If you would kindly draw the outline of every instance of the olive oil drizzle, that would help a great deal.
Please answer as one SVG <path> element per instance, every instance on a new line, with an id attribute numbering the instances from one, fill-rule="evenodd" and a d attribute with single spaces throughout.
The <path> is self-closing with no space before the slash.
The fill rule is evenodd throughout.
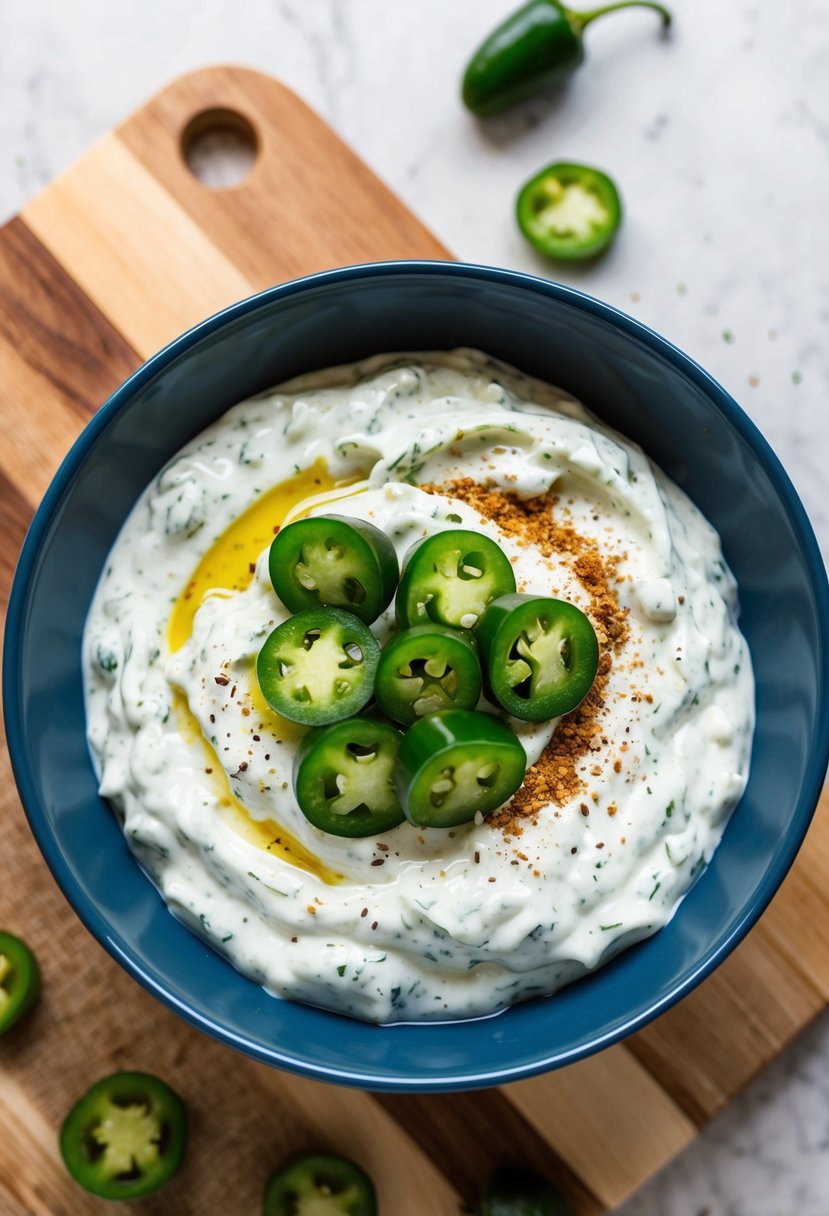
<path id="1" fill-rule="evenodd" d="M 328 497 L 337 499 L 360 490 L 334 481 L 322 459 L 264 493 L 219 536 L 201 558 L 172 608 L 167 635 L 170 653 L 178 651 L 190 637 L 196 612 L 207 596 L 226 596 L 246 590 L 254 577 L 256 560 L 285 520 L 299 518 Z M 173 708 L 183 738 L 202 742 L 222 819 L 246 840 L 315 875 L 329 885 L 341 881 L 342 876 L 325 866 L 291 833 L 273 820 L 255 820 L 233 793 L 228 778 L 211 744 L 205 737 L 181 690 L 173 691 Z M 299 728 L 273 712 L 261 695 L 253 666 L 247 691 L 258 720 L 282 740 L 295 741 Z"/>

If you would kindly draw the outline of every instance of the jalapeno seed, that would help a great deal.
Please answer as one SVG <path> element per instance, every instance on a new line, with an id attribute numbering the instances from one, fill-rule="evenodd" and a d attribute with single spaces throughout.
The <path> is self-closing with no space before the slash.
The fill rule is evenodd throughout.
<path id="1" fill-rule="evenodd" d="M 455 628 L 471 629 L 490 600 L 515 590 L 515 579 L 511 563 L 499 546 L 485 535 L 469 530 L 456 529 L 438 533 L 419 542 L 407 555 L 396 598 L 396 614 L 398 625 L 405 627 L 432 622 Z"/>
<path id="2" fill-rule="evenodd" d="M 266 1183 L 262 1210 L 263 1216 L 377 1216 L 377 1202 L 375 1188 L 369 1176 L 354 1162 L 333 1154 L 312 1153 L 297 1157 L 276 1169 Z"/>
<path id="3" fill-rule="evenodd" d="M 174 1175 L 183 1160 L 187 1139 L 186 1109 L 177 1094 L 158 1077 L 141 1072 L 120 1072 L 104 1078 L 91 1087 L 69 1113 L 60 1131 L 60 1151 L 70 1175 L 90 1193 L 112 1200 L 137 1199 L 158 1189 Z"/>
<path id="4" fill-rule="evenodd" d="M 596 634 L 588 618 L 574 605 L 566 601 L 530 595 L 512 594 L 493 601 L 483 614 L 476 631 L 482 655 L 487 695 L 510 714 L 525 721 L 541 721 L 560 716 L 575 709 L 589 692 L 597 674 L 599 652 Z"/>
<path id="5" fill-rule="evenodd" d="M 417 826 L 447 828 L 471 821 L 478 811 L 485 816 L 509 800 L 522 783 L 526 768 L 526 755 L 520 741 L 504 722 L 492 715 L 471 710 L 449 709 L 419 719 L 405 734 L 398 753 L 396 772 L 397 791 L 407 818 Z"/>
<path id="6" fill-rule="evenodd" d="M 553 260 L 581 260 L 594 257 L 606 249 L 613 239 L 621 223 L 622 209 L 619 193 L 613 181 L 602 171 L 585 165 L 559 162 L 548 166 L 532 177 L 520 191 L 516 205 L 517 222 L 523 235 L 538 251 Z"/>
<path id="7" fill-rule="evenodd" d="M 322 515 L 298 520 L 279 531 L 271 545 L 269 556 L 269 573 L 276 593 L 290 611 L 297 612 L 322 605 L 342 608 L 354 614 L 366 624 L 372 624 L 391 601 L 398 583 L 399 568 L 396 553 L 390 540 L 381 530 L 366 521 L 337 515 Z"/>
<path id="8" fill-rule="evenodd" d="M 33 952 L 21 939 L 8 932 L 0 931 L 0 1034 L 4 1033 L 20 1022 L 36 1003 L 41 987 L 39 967 Z"/>
<path id="9" fill-rule="evenodd" d="M 360 711 L 371 698 L 380 651 L 378 643 L 368 628 L 352 614 L 337 609 L 322 607 L 300 612 L 283 622 L 266 639 L 257 659 L 257 676 L 263 695 L 274 710 L 291 721 L 308 725 L 318 725 L 342 720 Z"/>
<path id="10" fill-rule="evenodd" d="M 293 771 L 294 791 L 299 807 L 308 820 L 320 830 L 342 837 L 364 837 L 383 833 L 399 825 L 405 818 L 395 788 L 394 775 L 395 763 L 402 735 L 388 723 L 369 717 L 357 717 L 310 731 L 301 742 L 296 754 Z"/>
<path id="11" fill-rule="evenodd" d="M 388 716 L 406 727 L 421 717 L 446 708 L 474 708 L 481 694 L 481 676 L 476 644 L 472 634 L 431 623 L 416 626 L 398 633 L 384 647 L 379 660 L 375 684 L 375 694 L 378 704 Z"/>

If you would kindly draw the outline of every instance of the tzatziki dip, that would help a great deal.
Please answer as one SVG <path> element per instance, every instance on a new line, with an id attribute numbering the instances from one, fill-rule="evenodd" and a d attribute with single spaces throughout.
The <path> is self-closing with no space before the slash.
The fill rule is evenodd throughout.
<path id="1" fill-rule="evenodd" d="M 177 454 L 141 495 L 110 552 L 89 613 L 82 644 L 88 733 L 101 791 L 117 812 L 131 849 L 175 915 L 270 993 L 377 1022 L 475 1017 L 560 988 L 665 925 L 713 852 L 748 779 L 755 688 L 748 649 L 736 623 L 736 589 L 714 530 L 693 504 L 640 450 L 566 395 L 470 350 L 448 353 L 386 356 L 309 375 L 236 405 Z M 513 568 L 517 592 L 567 600 L 587 615 L 599 642 L 598 675 L 580 707 L 552 721 L 529 722 L 502 715 L 527 751 L 524 783 L 505 805 L 448 830 L 405 822 L 375 836 L 346 838 L 315 828 L 298 807 L 292 782 L 293 759 L 306 729 L 274 713 L 257 683 L 256 659 L 271 631 L 290 616 L 270 582 L 269 551 L 275 535 L 296 519 L 331 514 L 372 523 L 390 539 L 401 561 L 414 542 L 446 530 L 469 529 L 496 541 Z M 381 647 L 395 634 L 393 604 L 370 627 Z"/>

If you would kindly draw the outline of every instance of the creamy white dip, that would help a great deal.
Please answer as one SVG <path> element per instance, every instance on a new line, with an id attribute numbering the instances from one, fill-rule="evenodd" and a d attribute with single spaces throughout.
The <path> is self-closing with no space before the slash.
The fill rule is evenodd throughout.
<path id="1" fill-rule="evenodd" d="M 83 643 L 88 735 L 103 794 L 116 807 L 130 846 L 176 915 L 271 992 L 379 1022 L 483 1015 L 535 994 L 547 994 L 662 926 L 710 857 L 746 781 L 753 723 L 753 681 L 748 649 L 735 623 L 736 593 L 715 532 L 690 501 L 635 447 L 565 395 L 470 351 L 383 357 L 299 379 L 234 407 L 177 455 L 140 497 L 111 551 L 90 610 Z M 554 489 L 563 521 L 617 562 L 615 587 L 628 635 L 608 674 L 603 707 L 577 796 L 522 819 L 520 836 L 482 821 L 446 832 L 403 825 L 379 839 L 342 839 L 313 829 L 294 803 L 290 770 L 300 729 L 275 717 L 261 700 L 252 667 L 266 634 L 287 615 L 268 581 L 267 546 L 274 527 L 304 511 L 332 511 L 371 520 L 390 535 L 400 555 L 424 534 L 461 525 L 497 539 L 513 563 L 519 590 L 568 598 L 590 613 L 591 601 L 566 552 L 546 557 L 451 495 L 420 490 L 470 477 L 526 499 Z M 557 725 L 513 723 L 534 763 Z M 390 633 L 389 611 L 373 627 L 382 642 Z"/>

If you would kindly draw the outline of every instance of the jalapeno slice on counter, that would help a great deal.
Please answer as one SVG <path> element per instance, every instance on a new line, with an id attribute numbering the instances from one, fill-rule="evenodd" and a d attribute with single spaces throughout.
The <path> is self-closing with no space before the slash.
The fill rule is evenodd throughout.
<path id="1" fill-rule="evenodd" d="M 622 212 L 620 196 L 612 180 L 602 171 L 585 165 L 569 163 L 556 163 L 548 166 L 528 181 L 519 193 L 516 206 L 517 223 L 525 238 L 541 253 L 554 260 L 581 260 L 595 257 L 611 243 L 621 222 Z"/>
<path id="2" fill-rule="evenodd" d="M 301 811 L 313 825 L 323 831 L 342 837 L 363 837 L 386 832 L 399 825 L 405 819 L 395 788 L 394 775 L 395 763 L 402 736 L 399 731 L 388 723 L 368 717 L 357 717 L 333 725 L 312 730 L 301 741 L 295 757 L 293 772 L 294 792 Z"/>
<path id="3" fill-rule="evenodd" d="M 487 695 L 513 716 L 528 721 L 541 721 L 560 716 L 576 708 L 590 690 L 597 672 L 599 652 L 596 634 L 588 618 L 574 604 L 556 599 L 519 594 L 500 597 L 487 607 L 476 630 L 482 655 Z"/>
<path id="4" fill-rule="evenodd" d="M 396 771 L 397 792 L 407 817 L 415 826 L 449 828 L 472 820 L 477 812 L 486 815 L 509 800 L 522 783 L 526 767 L 526 755 L 520 742 L 505 723 L 492 715 L 471 710 L 449 709 L 419 719 L 406 733 L 400 746 Z"/>
<path id="5" fill-rule="evenodd" d="M 471 629 L 488 603 L 495 598 L 515 590 L 515 578 L 509 559 L 494 541 L 475 531 L 458 529 L 439 533 L 422 540 L 407 555 L 396 599 L 396 615 L 399 626 L 413 626 L 430 621 L 451 627 Z"/>
<path id="6" fill-rule="evenodd" d="M 269 555 L 269 573 L 276 593 L 290 611 L 297 612 L 322 605 L 342 608 L 354 614 L 366 624 L 371 624 L 392 600 L 398 582 L 399 570 L 396 553 L 390 540 L 381 530 L 366 521 L 337 515 L 324 515 L 301 519 L 280 530 L 272 543 Z"/>
<path id="7" fill-rule="evenodd" d="M 306 1154 L 277 1169 L 271 1176 L 266 1185 L 262 1211 L 264 1216 L 377 1216 L 377 1204 L 375 1188 L 369 1176 L 357 1165 L 351 1161 L 333 1154 Z"/>
<path id="8" fill-rule="evenodd" d="M 505 1167 L 495 1170 L 487 1182 L 481 1202 L 480 1216 L 572 1216 L 572 1210 L 562 1195 L 546 1180 L 526 1170 Z"/>
<path id="9" fill-rule="evenodd" d="M 261 691 L 272 708 L 284 717 L 301 724 L 318 725 L 340 721 L 360 711 L 371 699 L 380 650 L 379 645 L 370 630 L 352 614 L 340 610 L 322 607 L 297 613 L 278 626 L 267 638 L 257 658 L 257 675 Z"/>
<path id="10" fill-rule="evenodd" d="M 5 931 L 0 931 L 0 1034 L 4 1033 L 21 1021 L 34 1005 L 40 993 L 40 974 L 37 960 L 29 947 L 19 938 Z"/>
<path id="11" fill-rule="evenodd" d="M 63 1124 L 60 1134 L 60 1151 L 71 1176 L 90 1193 L 111 1200 L 128 1200 L 146 1195 L 162 1186 L 176 1173 L 183 1159 L 187 1140 L 187 1114 L 181 1099 L 160 1078 L 141 1072 L 118 1072 L 97 1082 L 73 1107 Z"/>
<path id="12" fill-rule="evenodd" d="M 479 700 L 482 684 L 476 644 L 471 634 L 435 624 L 424 624 L 403 631 L 392 638 L 381 652 L 375 684 L 375 697 L 382 710 L 390 717 L 406 727 L 422 716 L 448 708 L 472 709 Z"/>

